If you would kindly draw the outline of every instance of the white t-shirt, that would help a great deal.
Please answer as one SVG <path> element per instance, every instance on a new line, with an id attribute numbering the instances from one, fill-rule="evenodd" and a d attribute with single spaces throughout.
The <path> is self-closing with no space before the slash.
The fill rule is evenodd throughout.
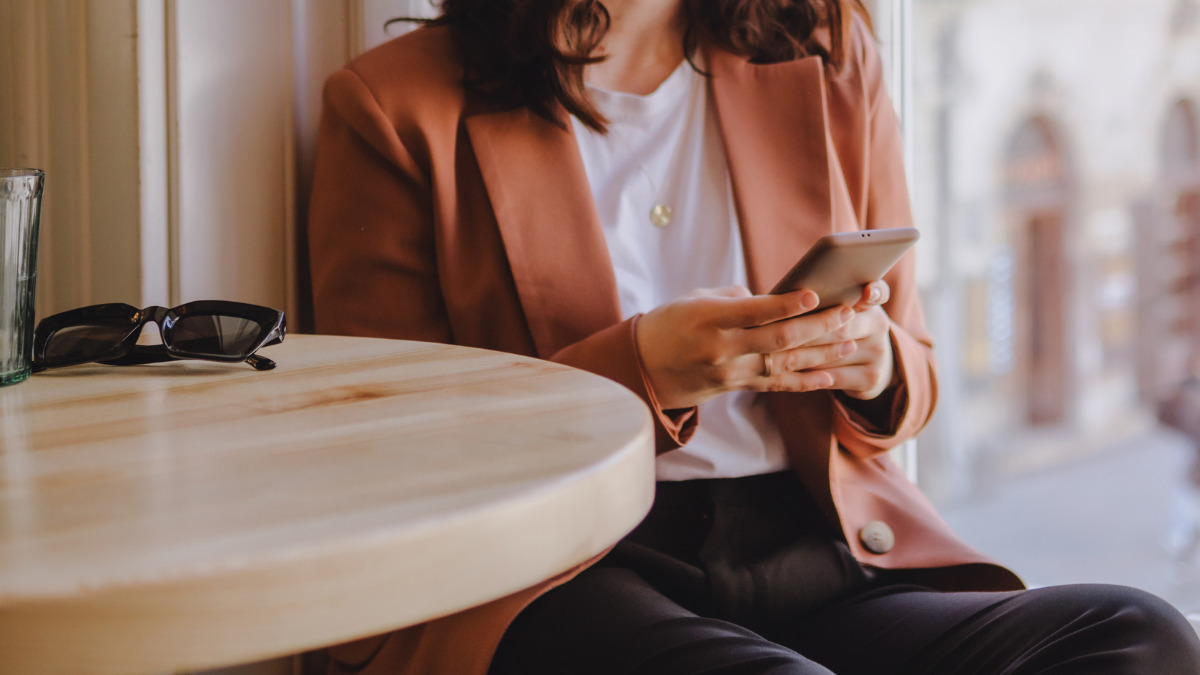
<path id="1" fill-rule="evenodd" d="M 626 317 L 650 311 L 693 290 L 747 284 L 745 263 L 724 149 L 704 78 L 685 61 L 653 93 L 643 96 L 588 87 L 593 100 L 610 122 L 608 135 L 598 135 L 572 117 L 574 129 L 615 272 L 622 313 Z M 658 457 L 656 467 L 658 481 L 753 475 L 781 470 L 788 466 L 783 442 L 760 393 L 734 391 L 701 404 L 698 429 L 688 445 Z M 662 229 L 650 223 L 651 208 L 658 202 L 673 207 L 672 221 Z"/>

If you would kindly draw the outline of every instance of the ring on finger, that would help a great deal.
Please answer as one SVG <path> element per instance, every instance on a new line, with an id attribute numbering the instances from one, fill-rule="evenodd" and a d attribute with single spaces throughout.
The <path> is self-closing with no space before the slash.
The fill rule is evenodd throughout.
<path id="1" fill-rule="evenodd" d="M 770 353 L 763 353 L 763 376 L 768 378 L 772 376 L 774 371 L 772 356 Z"/>

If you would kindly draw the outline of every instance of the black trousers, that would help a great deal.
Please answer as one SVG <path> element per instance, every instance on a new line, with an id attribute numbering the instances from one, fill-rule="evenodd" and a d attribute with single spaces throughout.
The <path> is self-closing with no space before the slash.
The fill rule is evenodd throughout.
<path id="1" fill-rule="evenodd" d="M 1071 585 L 1016 592 L 941 592 L 905 582 L 902 576 L 859 565 L 790 472 L 749 478 L 660 483 L 655 505 L 643 523 L 596 566 L 532 603 L 507 631 L 492 665 L 491 675 L 515 675 L 868 674 L 1102 674 L 1200 675 L 1200 641 L 1186 620 L 1164 600 L 1131 588 L 1101 585 Z"/>

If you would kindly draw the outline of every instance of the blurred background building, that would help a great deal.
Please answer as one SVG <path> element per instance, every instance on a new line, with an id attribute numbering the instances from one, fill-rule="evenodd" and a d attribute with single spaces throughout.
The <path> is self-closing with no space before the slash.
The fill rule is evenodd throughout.
<path id="1" fill-rule="evenodd" d="M 920 253 L 926 312 L 937 337 L 942 387 L 938 416 L 919 442 L 919 482 L 940 502 L 953 502 L 1007 476 L 1051 467 L 1145 432 L 1157 397 L 1181 378 L 1188 351 L 1200 344 L 1200 64 L 1200 4 L 1191 0 L 914 0 L 902 4 L 904 28 L 881 37 L 901 36 L 908 61 L 906 117 L 916 220 L 926 233 Z"/>

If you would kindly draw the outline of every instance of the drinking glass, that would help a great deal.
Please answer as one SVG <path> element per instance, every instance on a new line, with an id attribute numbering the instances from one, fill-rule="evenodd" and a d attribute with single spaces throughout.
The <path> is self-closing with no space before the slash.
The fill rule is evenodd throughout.
<path id="1" fill-rule="evenodd" d="M 42 170 L 18 168 L 0 168 L 0 386 L 17 383 L 27 378 L 31 368 L 38 233 L 40 221 L 41 200 L 45 176 Z"/>

